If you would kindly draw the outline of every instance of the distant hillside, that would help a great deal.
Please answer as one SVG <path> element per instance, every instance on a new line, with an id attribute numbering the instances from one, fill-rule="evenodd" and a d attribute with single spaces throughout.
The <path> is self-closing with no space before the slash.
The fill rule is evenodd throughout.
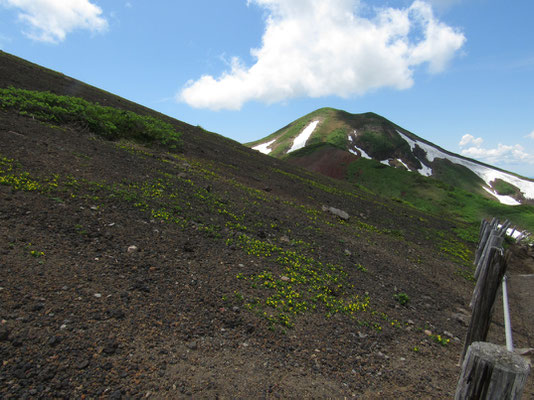
<path id="1" fill-rule="evenodd" d="M 534 181 L 483 163 L 447 151 L 417 136 L 375 113 L 353 114 L 330 108 L 322 108 L 298 119 L 285 127 L 262 139 L 246 144 L 251 148 L 300 166 L 339 179 L 345 179 L 365 187 L 382 196 L 397 199 L 429 212 L 450 213 L 467 220 L 475 220 L 493 213 L 504 214 L 530 214 L 531 208 L 523 208 L 513 211 L 499 205 L 514 206 L 534 204 Z"/>

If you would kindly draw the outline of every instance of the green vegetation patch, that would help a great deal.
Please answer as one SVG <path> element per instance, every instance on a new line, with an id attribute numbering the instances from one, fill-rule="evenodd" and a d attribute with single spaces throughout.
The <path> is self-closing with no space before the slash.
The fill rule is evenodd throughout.
<path id="1" fill-rule="evenodd" d="M 227 245 L 237 245 L 248 254 L 263 258 L 267 258 L 284 268 L 284 272 L 278 276 L 269 271 L 264 271 L 259 274 L 246 275 L 241 273 L 237 275 L 237 279 L 242 279 L 250 282 L 251 288 L 256 290 L 260 296 L 247 298 L 241 294 L 237 297 L 245 303 L 245 307 L 256 311 L 273 325 L 280 325 L 287 327 L 293 326 L 293 316 L 314 310 L 320 307 L 326 312 L 327 318 L 339 312 L 351 316 L 358 312 L 368 311 L 370 299 L 367 295 L 362 298 L 353 293 L 354 286 L 348 282 L 346 273 L 341 266 L 328 263 L 324 264 L 317 260 L 300 252 L 284 249 L 278 246 L 242 234 L 236 239 L 228 239 Z"/>
<path id="2" fill-rule="evenodd" d="M 181 145 L 181 134 L 175 131 L 172 125 L 153 117 L 140 115 L 130 111 L 121 110 L 116 108 L 104 106 L 75 97 L 57 95 L 53 93 L 27 90 L 10 87 L 6 89 L 0 89 L 0 108 L 17 110 L 19 114 L 31 116 L 43 122 L 58 124 L 76 124 L 86 128 L 98 135 L 110 140 L 129 139 L 145 143 L 151 143 L 155 142 L 175 149 Z"/>
<path id="3" fill-rule="evenodd" d="M 495 190 L 499 195 L 508 196 L 512 196 L 518 193 L 519 189 L 511 184 L 500 179 L 496 179 L 492 184 L 492 185 Z"/>
<path id="4" fill-rule="evenodd" d="M 390 156 L 396 149 L 402 149 L 404 153 L 409 153 L 410 149 L 408 143 L 399 135 L 389 135 L 381 131 L 371 131 L 367 130 L 360 133 L 358 137 L 359 142 L 363 143 L 363 148 L 368 149 L 367 152 L 373 157 L 377 159 L 384 159 Z"/>
<path id="5" fill-rule="evenodd" d="M 534 207 L 529 205 L 513 206 L 504 205 L 481 194 L 473 193 L 451 184 L 402 169 L 386 167 L 375 160 L 369 160 L 361 158 L 348 166 L 348 180 L 360 186 L 365 187 L 384 198 L 389 198 L 427 213 L 457 221 L 461 226 L 457 233 L 461 234 L 463 238 L 469 241 L 475 241 L 481 219 L 495 217 L 503 220 L 508 219 L 520 228 L 531 232 L 534 231 Z M 474 182 L 470 174 L 466 174 L 470 182 Z M 471 227 L 465 225 L 471 223 Z"/>

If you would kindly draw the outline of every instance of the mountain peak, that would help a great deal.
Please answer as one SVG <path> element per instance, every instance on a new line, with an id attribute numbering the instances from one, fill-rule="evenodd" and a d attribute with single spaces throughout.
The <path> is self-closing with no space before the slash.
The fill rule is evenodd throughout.
<path id="1" fill-rule="evenodd" d="M 351 163 L 360 159 L 372 160 L 383 165 L 438 179 L 448 184 L 497 200 L 503 204 L 516 205 L 527 203 L 534 203 L 534 181 L 486 164 L 459 155 L 441 148 L 434 144 L 423 139 L 374 112 L 355 114 L 342 110 L 325 107 L 309 113 L 263 139 L 247 144 L 251 148 L 278 158 L 284 158 L 303 167 L 337 178 L 344 177 Z M 350 155 L 339 153 L 339 149 Z M 319 158 L 322 165 L 317 165 Z"/>

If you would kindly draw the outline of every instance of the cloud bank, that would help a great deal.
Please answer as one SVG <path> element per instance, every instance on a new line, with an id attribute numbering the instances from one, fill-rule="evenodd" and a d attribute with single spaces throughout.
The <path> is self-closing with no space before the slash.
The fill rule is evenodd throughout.
<path id="1" fill-rule="evenodd" d="M 232 58 L 230 70 L 217 77 L 205 75 L 195 81 L 189 81 L 178 95 L 178 99 L 196 108 L 239 110 L 248 101 L 257 100 L 268 104 L 302 96 L 317 97 L 333 95 L 344 97 L 359 95 L 383 87 L 406 89 L 413 85 L 414 68 L 426 63 L 430 73 L 438 73 L 444 70 L 450 60 L 466 41 L 461 32 L 437 20 L 429 4 L 419 0 L 414 1 L 410 7 L 404 9 L 382 8 L 373 10 L 373 16 L 369 17 L 369 7 L 359 0 L 248 0 L 268 10 L 268 14 L 261 47 L 250 51 L 256 62 L 248 68 L 238 57 Z"/>
<path id="2" fill-rule="evenodd" d="M 465 156 L 486 162 L 492 164 L 519 164 L 521 163 L 534 164 L 534 156 L 526 152 L 524 148 L 520 144 L 510 145 L 506 145 L 499 143 L 496 148 L 482 148 L 483 138 L 476 138 L 473 136 L 468 134 L 463 136 L 459 144 L 461 148 L 461 154 Z"/>
<path id="3" fill-rule="evenodd" d="M 29 26 L 29 30 L 23 33 L 33 40 L 52 43 L 57 43 L 65 40 L 67 34 L 76 29 L 86 29 L 95 32 L 101 32 L 106 30 L 108 26 L 107 20 L 102 17 L 102 10 L 89 0 L 0 0 L 0 5 L 19 9 L 18 19 Z"/>

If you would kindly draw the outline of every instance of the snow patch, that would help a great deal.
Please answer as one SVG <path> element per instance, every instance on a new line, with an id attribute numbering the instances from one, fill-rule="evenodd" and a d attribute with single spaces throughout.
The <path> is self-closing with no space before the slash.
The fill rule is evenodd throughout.
<path id="1" fill-rule="evenodd" d="M 379 162 L 387 166 L 390 166 L 389 161 L 389 159 L 386 159 Z"/>
<path id="2" fill-rule="evenodd" d="M 516 206 L 514 205 L 519 205 L 522 204 L 510 196 L 506 196 L 500 195 L 494 191 L 483 185 L 483 189 L 497 199 L 498 199 L 501 204 Z"/>
<path id="3" fill-rule="evenodd" d="M 256 150 L 264 154 L 268 154 L 273 150 L 268 147 L 270 146 L 277 140 L 275 139 L 273 140 L 268 142 L 252 147 L 253 150 Z"/>
<path id="4" fill-rule="evenodd" d="M 402 161 L 401 159 L 397 159 L 397 161 L 403 165 L 409 172 L 410 170 L 410 169 L 407 164 Z"/>
<path id="5" fill-rule="evenodd" d="M 413 140 L 399 131 L 397 129 L 397 132 L 409 145 L 413 153 L 416 144 L 420 147 L 427 152 L 427 158 L 430 162 L 434 159 L 433 157 L 431 161 L 428 157 L 431 152 L 426 150 L 422 145 L 426 145 L 423 143 L 417 142 Z M 420 174 L 427 177 L 431 176 L 433 172 L 431 168 L 427 166 L 419 159 L 417 159 L 421 162 L 422 167 L 416 171 L 420 173 Z M 432 147 L 428 146 L 426 146 L 430 149 Z"/>
<path id="6" fill-rule="evenodd" d="M 511 237 L 516 240 L 525 236 L 525 232 L 519 231 L 514 228 L 510 228 L 506 230 L 506 235 Z"/>
<path id="7" fill-rule="evenodd" d="M 319 122 L 319 120 L 317 120 L 312 122 L 304 128 L 300 134 L 295 138 L 292 146 L 288 151 L 287 153 L 289 153 L 302 148 L 305 146 L 306 142 L 309 138 L 317 126 Z"/>
<path id="8" fill-rule="evenodd" d="M 354 149 L 349 149 L 349 152 L 358 156 L 360 156 L 367 159 L 372 159 L 364 150 L 359 148 L 355 146 L 354 145 Z M 357 152 L 359 151 L 360 153 Z"/>
<path id="9" fill-rule="evenodd" d="M 419 141 L 415 141 L 397 130 L 397 132 L 410 146 L 413 152 L 416 145 L 425 151 L 427 155 L 427 161 L 432 162 L 435 158 L 447 159 L 456 164 L 463 165 L 472 171 L 477 175 L 490 187 L 492 182 L 496 179 L 504 181 L 518 188 L 523 194 L 526 199 L 534 199 L 534 182 L 523 179 L 511 174 L 501 171 L 458 157 L 447 154 L 430 145 Z M 509 196 L 501 196 L 484 187 L 490 193 L 499 199 L 503 204 L 516 205 L 521 204 Z M 418 170 L 421 174 L 423 170 Z"/>

